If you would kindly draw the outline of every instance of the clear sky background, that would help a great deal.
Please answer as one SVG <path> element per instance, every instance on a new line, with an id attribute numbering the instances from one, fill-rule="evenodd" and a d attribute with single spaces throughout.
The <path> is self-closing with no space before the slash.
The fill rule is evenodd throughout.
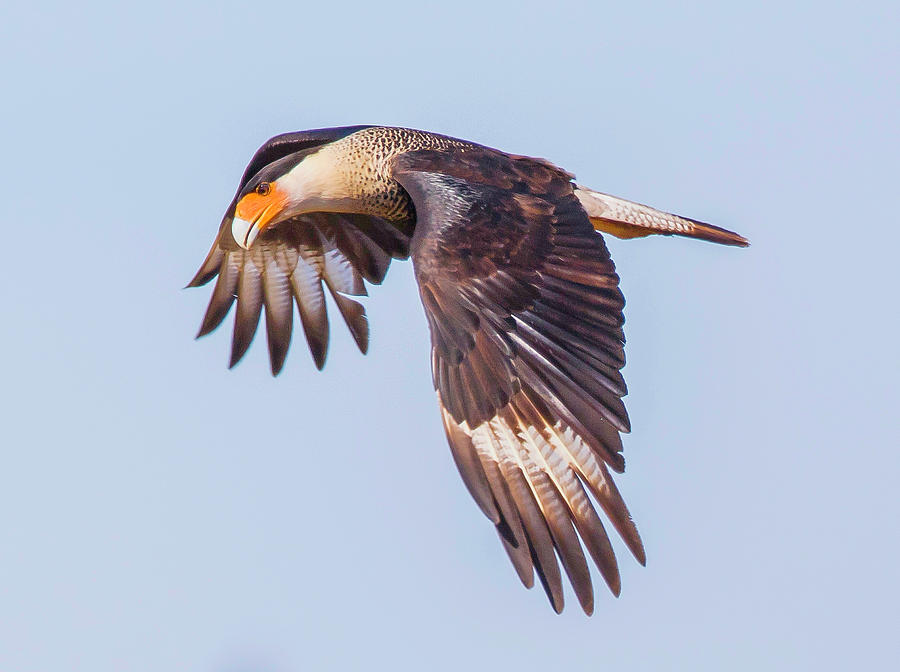
<path id="1" fill-rule="evenodd" d="M 896 3 L 448 3 L 434 10 L 417 3 L 149 3 L 143 10 L 91 2 L 5 6 L 0 17 L 0 176 L 4 229 L 0 482 L 0 670 L 283 672 L 298 670 L 710 670 L 887 669 L 898 660 L 900 432 L 898 428 L 898 233 L 900 13 Z M 445 442 L 431 386 L 427 331 L 409 264 L 396 264 L 368 301 L 372 332 L 371 354 L 363 358 L 335 318 L 327 369 L 318 374 L 298 337 L 281 377 L 271 378 L 261 338 L 236 370 L 226 370 L 230 327 L 193 341 L 211 289 L 181 290 L 202 261 L 249 156 L 267 137 L 285 130 L 377 122 L 425 128 L 552 160 L 575 173 L 583 184 L 740 231 L 754 243 L 747 251 L 669 238 L 609 242 L 627 298 L 629 408 L 635 431 L 625 441 L 628 469 L 618 481 L 647 543 L 648 566 L 641 569 L 618 542 L 624 585 L 619 600 L 597 590 L 596 614 L 586 619 L 569 592 L 563 616 L 554 615 L 541 591 L 522 589 L 491 528 L 463 488 Z"/>

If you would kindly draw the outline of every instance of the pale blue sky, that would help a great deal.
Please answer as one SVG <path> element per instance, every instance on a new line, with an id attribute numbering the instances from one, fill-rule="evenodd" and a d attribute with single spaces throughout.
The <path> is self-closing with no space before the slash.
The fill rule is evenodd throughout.
<path id="1" fill-rule="evenodd" d="M 900 86 L 897 3 L 690 3 L 450 3 L 440 11 L 412 3 L 231 3 L 214 6 L 162 2 L 138 10 L 113 4 L 19 4 L 0 15 L 2 111 L 0 178 L 6 248 L 0 401 L 0 670 L 65 671 L 521 670 L 712 670 L 885 669 L 897 660 L 900 459 L 897 271 Z M 362 357 L 339 324 L 325 371 L 319 374 L 298 339 L 281 377 L 271 379 L 261 340 L 237 369 L 227 371 L 228 332 L 193 342 L 210 290 L 181 290 L 203 258 L 247 159 L 266 137 L 288 130 L 357 123 L 383 123 L 424 128 L 555 161 L 589 186 L 731 228 L 752 239 L 749 251 L 665 238 L 610 242 L 627 298 L 628 405 L 635 431 L 625 440 L 628 469 L 619 482 L 647 544 L 646 569 L 620 551 L 624 588 L 618 601 L 598 590 L 596 614 L 586 619 L 568 593 L 566 613 L 555 616 L 540 591 L 522 589 L 489 524 L 471 501 L 451 462 L 431 389 L 427 333 L 409 264 L 398 264 L 368 301 L 372 332 L 370 355 Z"/>

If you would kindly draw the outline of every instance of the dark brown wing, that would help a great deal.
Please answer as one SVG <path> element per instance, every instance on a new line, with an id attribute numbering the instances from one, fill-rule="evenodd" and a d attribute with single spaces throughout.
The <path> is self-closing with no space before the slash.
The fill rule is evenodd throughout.
<path id="1" fill-rule="evenodd" d="M 314 212 L 280 224 L 261 234 L 250 251 L 243 250 L 232 239 L 229 215 L 208 256 L 189 286 L 200 286 L 219 276 L 197 337 L 207 334 L 220 325 L 237 299 L 230 366 L 234 366 L 246 352 L 256 332 L 261 312 L 265 309 L 267 339 L 273 376 L 281 370 L 289 347 L 293 324 L 293 301 L 297 304 L 304 332 L 316 366 L 322 369 L 327 354 L 329 331 L 323 284 L 327 287 L 361 351 L 365 354 L 368 344 L 368 325 L 363 305 L 347 297 L 366 295 L 365 280 L 377 285 L 382 281 L 392 258 L 408 257 L 408 240 L 388 222 L 370 217 Z"/>
<path id="2" fill-rule="evenodd" d="M 624 470 L 619 433 L 630 429 L 622 397 L 627 391 L 619 369 L 624 365 L 623 299 L 608 251 L 573 193 L 572 176 L 545 162 L 479 148 L 461 152 L 421 151 L 398 157 L 392 173 L 412 196 L 418 218 L 410 250 L 431 333 L 433 377 L 449 442 L 461 475 L 480 508 L 492 520 L 523 583 L 530 588 L 535 568 L 555 610 L 563 610 L 563 592 L 557 554 L 586 613 L 593 610 L 593 590 L 579 535 L 614 594 L 621 590 L 617 565 L 609 539 L 585 489 L 590 491 L 639 561 L 645 562 L 639 534 L 608 472 Z"/>

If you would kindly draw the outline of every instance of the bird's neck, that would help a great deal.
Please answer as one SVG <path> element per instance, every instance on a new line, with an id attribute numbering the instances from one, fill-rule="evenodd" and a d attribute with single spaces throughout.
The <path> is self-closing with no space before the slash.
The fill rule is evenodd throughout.
<path id="1" fill-rule="evenodd" d="M 315 211 L 336 212 L 374 216 L 393 222 L 406 222 L 414 219 L 414 210 L 409 196 L 389 173 L 388 160 L 393 156 L 386 156 L 381 152 L 365 152 L 353 144 L 340 141 L 324 147 L 306 158 L 285 176 L 286 186 L 302 196 L 302 211 Z"/>

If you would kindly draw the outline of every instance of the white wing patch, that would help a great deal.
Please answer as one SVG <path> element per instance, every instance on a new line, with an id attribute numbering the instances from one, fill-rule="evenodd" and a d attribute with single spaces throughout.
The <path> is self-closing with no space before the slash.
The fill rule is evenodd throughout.
<path id="1" fill-rule="evenodd" d="M 463 473 L 464 478 L 484 511 L 498 525 L 498 531 L 523 583 L 529 588 L 533 583 L 533 568 L 537 570 L 556 610 L 562 609 L 562 591 L 557 557 L 568 574 L 582 607 L 589 613 L 594 607 L 590 576 L 582 548 L 584 543 L 613 593 L 619 595 L 620 583 L 614 552 L 588 492 L 592 494 L 626 540 L 637 540 L 637 544 L 629 543 L 632 548 L 639 547 L 639 537 L 606 466 L 575 431 L 561 422 L 540 424 L 528 419 L 541 416 L 526 410 L 532 407 L 527 397 L 521 393 L 489 420 L 472 429 L 467 422 L 457 422 L 441 402 L 443 420 L 452 444 L 460 445 L 453 437 L 466 437 L 472 456 L 465 464 L 481 467 L 477 475 Z M 479 481 L 485 488 L 477 493 Z M 643 562 L 642 552 L 637 558 Z"/>

